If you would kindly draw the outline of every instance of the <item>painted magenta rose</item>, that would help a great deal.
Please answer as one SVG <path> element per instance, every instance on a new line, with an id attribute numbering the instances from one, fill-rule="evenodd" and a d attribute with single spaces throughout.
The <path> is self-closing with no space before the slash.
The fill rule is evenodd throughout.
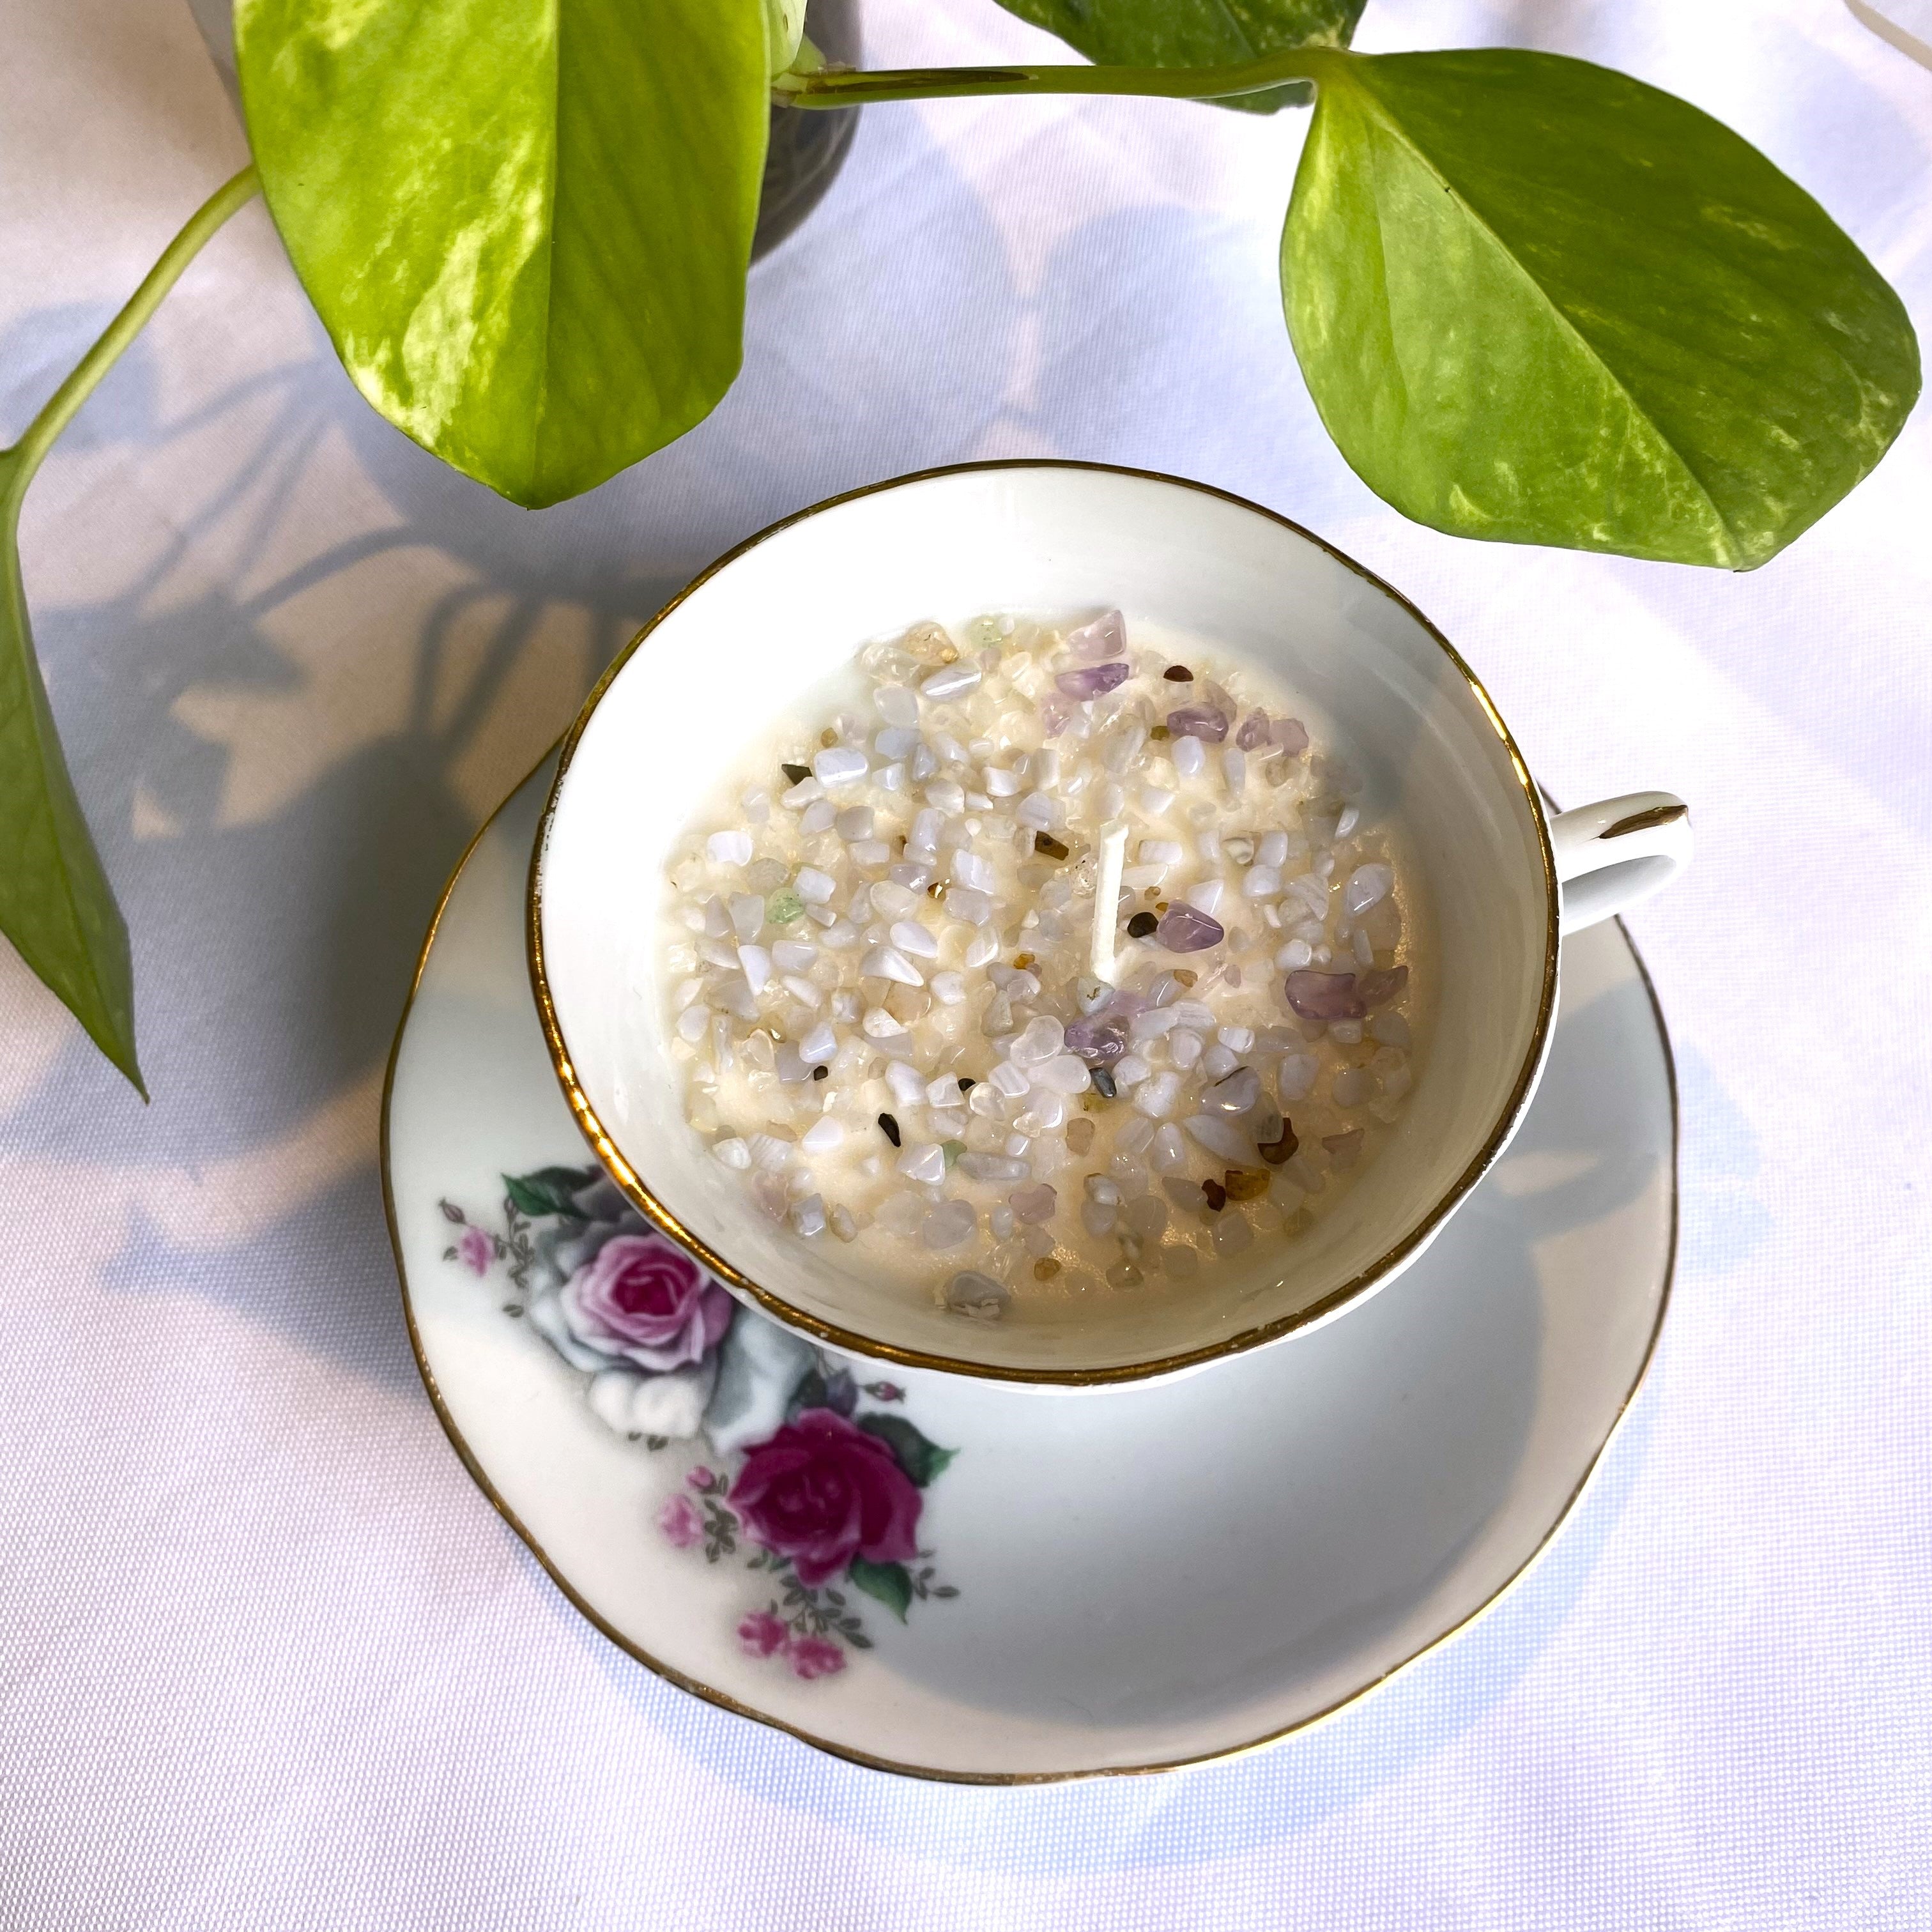
<path id="1" fill-rule="evenodd" d="M 813 1588 L 842 1573 L 855 1558 L 875 1563 L 904 1562 L 914 1558 L 922 1498 L 885 1443 L 830 1409 L 812 1408 L 751 1449 L 730 1490 L 729 1502 L 752 1537 L 770 1551 L 790 1559 L 800 1583 Z"/>
<path id="2" fill-rule="evenodd" d="M 575 1338 L 608 1354 L 622 1357 L 647 1370 L 663 1372 L 700 1362 L 722 1339 L 730 1324 L 734 1304 L 728 1292 L 686 1254 L 652 1233 L 621 1234 L 609 1240 L 562 1287 L 560 1298 L 565 1320 Z"/>

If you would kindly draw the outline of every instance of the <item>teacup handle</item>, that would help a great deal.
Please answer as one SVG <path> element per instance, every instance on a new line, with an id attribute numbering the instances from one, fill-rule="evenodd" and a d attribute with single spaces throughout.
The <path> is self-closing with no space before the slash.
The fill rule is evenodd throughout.
<path id="1" fill-rule="evenodd" d="M 1567 936 L 1634 907 L 1673 880 L 1688 864 L 1693 845 L 1689 808 L 1669 792 L 1647 791 L 1627 794 L 1559 813 L 1549 821 L 1561 896 L 1560 932 Z"/>

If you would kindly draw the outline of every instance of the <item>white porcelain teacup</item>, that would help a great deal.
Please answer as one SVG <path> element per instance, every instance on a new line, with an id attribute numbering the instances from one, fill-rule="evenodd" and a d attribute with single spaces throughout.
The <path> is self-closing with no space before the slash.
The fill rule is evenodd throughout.
<path id="1" fill-rule="evenodd" d="M 1690 848 L 1687 808 L 1667 794 L 1641 792 L 1546 818 L 1527 768 L 1492 703 L 1454 648 L 1408 603 L 1358 566 L 1273 513 L 1195 483 L 1094 466 L 1025 462 L 973 465 L 909 478 L 831 501 L 776 525 L 712 566 L 643 632 L 598 684 L 566 742 L 532 861 L 529 931 L 535 992 L 566 1094 L 602 1162 L 638 1208 L 748 1300 L 823 1343 L 875 1360 L 1041 1384 L 1094 1385 L 1176 1372 L 1303 1330 L 1360 1300 L 1414 1260 L 1496 1158 L 1525 1114 L 1541 1072 L 1557 1005 L 1559 938 L 1646 898 L 1682 869 Z M 956 623 L 987 610 L 1070 616 L 1114 605 L 1128 619 L 1191 631 L 1288 685 L 1364 775 L 1366 808 L 1400 817 L 1432 920 L 1426 1053 L 1400 1124 L 1340 1199 L 1297 1238 L 1264 1240 L 1184 1285 L 1056 1302 L 1016 1299 L 1004 1320 L 973 1321 L 865 1268 L 840 1243 L 806 1243 L 763 1216 L 688 1124 L 658 959 L 668 856 L 722 771 L 866 642 L 928 617 Z"/>

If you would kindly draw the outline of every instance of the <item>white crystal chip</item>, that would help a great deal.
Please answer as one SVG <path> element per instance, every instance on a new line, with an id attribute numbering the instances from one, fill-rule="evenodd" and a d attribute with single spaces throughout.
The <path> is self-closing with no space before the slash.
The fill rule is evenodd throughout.
<path id="1" fill-rule="evenodd" d="M 932 702 L 943 702 L 958 697 L 976 687 L 982 682 L 982 673 L 976 665 L 963 660 L 934 671 L 921 681 L 919 688 L 920 694 Z"/>
<path id="2" fill-rule="evenodd" d="M 860 749 L 836 746 L 816 752 L 812 762 L 814 775 L 827 788 L 850 784 L 863 777 L 869 766 L 866 753 Z"/>
<path id="3" fill-rule="evenodd" d="M 955 1199 L 942 1202 L 926 1216 L 921 1226 L 921 1239 L 927 1247 L 938 1250 L 954 1246 L 971 1238 L 977 1231 L 977 1213 L 969 1202 Z"/>
<path id="4" fill-rule="evenodd" d="M 1005 1312 L 1008 1300 L 1007 1291 L 999 1282 L 980 1271 L 968 1270 L 956 1274 L 948 1282 L 945 1292 L 946 1306 L 952 1312 L 974 1318 L 987 1320 L 999 1318 Z"/>
<path id="5" fill-rule="evenodd" d="M 1343 900 L 1347 912 L 1358 917 L 1387 897 L 1394 884 L 1392 869 L 1386 864 L 1370 863 L 1358 866 L 1349 876 L 1343 888 Z"/>
<path id="6" fill-rule="evenodd" d="M 860 970 L 861 976 L 887 980 L 903 985 L 916 987 L 924 986 L 923 976 L 904 953 L 892 946 L 875 944 L 868 948 L 861 961 Z"/>

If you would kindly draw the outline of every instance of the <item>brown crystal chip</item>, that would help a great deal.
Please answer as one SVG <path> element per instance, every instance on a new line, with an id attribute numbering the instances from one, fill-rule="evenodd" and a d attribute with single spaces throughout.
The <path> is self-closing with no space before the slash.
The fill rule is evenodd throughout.
<path id="1" fill-rule="evenodd" d="M 1298 1138 L 1293 1129 L 1292 1123 L 1284 1119 L 1282 1134 L 1276 1140 L 1259 1144 L 1258 1150 L 1263 1159 L 1272 1166 L 1281 1166 L 1294 1156 L 1298 1147 Z"/>
<path id="2" fill-rule="evenodd" d="M 1168 728 L 1165 724 L 1157 724 L 1150 728 L 1149 736 L 1150 740 L 1157 741 L 1167 740 L 1170 735 Z"/>
<path id="3" fill-rule="evenodd" d="M 1037 831 L 1035 836 L 1034 848 L 1036 851 L 1057 860 L 1064 860 L 1070 856 L 1070 849 L 1065 844 L 1043 831 Z"/>
<path id="4" fill-rule="evenodd" d="M 801 783 L 812 775 L 808 766 L 790 763 L 782 763 L 781 767 L 782 772 L 793 784 Z"/>
<path id="5" fill-rule="evenodd" d="M 1036 1280 L 1043 1282 L 1051 1280 L 1060 1271 L 1061 1264 L 1056 1258 L 1048 1256 L 1040 1258 L 1035 1262 L 1033 1271 Z"/>
<path id="6" fill-rule="evenodd" d="M 1226 1198 L 1238 1202 L 1258 1198 L 1267 1192 L 1270 1183 L 1268 1175 L 1263 1172 L 1232 1167 L 1226 1171 L 1224 1182 Z"/>
<path id="7" fill-rule="evenodd" d="M 877 1117 L 878 1124 L 892 1144 L 896 1148 L 902 1144 L 902 1136 L 899 1125 L 894 1116 L 890 1113 L 882 1113 Z"/>
<path id="8" fill-rule="evenodd" d="M 825 1080 L 829 1076 L 829 1066 L 821 1064 L 813 1067 L 811 1076 L 814 1082 Z"/>
<path id="9" fill-rule="evenodd" d="M 1210 1178 L 1202 1181 L 1201 1186 L 1210 1210 L 1218 1213 L 1224 1208 L 1228 1197 L 1228 1191 L 1220 1183 Z"/>
<path id="10" fill-rule="evenodd" d="M 1157 927 L 1158 920 L 1153 914 L 1145 911 L 1136 913 L 1129 920 L 1126 927 L 1128 935 L 1136 939 L 1144 938 L 1153 934 Z"/>
<path id="11" fill-rule="evenodd" d="M 1013 962 L 1016 969 L 1023 970 L 1030 968 L 1035 962 L 1036 956 L 1030 951 L 1022 951 L 1015 955 Z"/>
<path id="12" fill-rule="evenodd" d="M 1191 682 L 1193 680 L 1193 674 L 1190 668 L 1175 663 L 1167 667 L 1162 674 L 1165 680 L 1174 682 Z"/>

